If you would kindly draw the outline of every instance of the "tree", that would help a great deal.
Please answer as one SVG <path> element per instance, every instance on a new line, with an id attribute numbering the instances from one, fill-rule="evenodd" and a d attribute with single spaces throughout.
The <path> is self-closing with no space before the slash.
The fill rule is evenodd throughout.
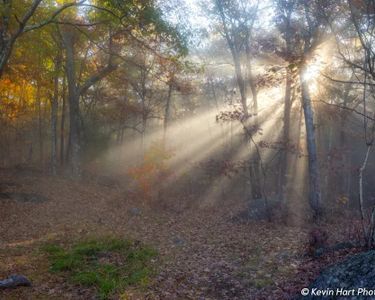
<path id="1" fill-rule="evenodd" d="M 283 127 L 282 139 L 285 144 L 284 150 L 280 156 L 280 166 L 278 188 L 278 193 L 280 202 L 285 205 L 284 201 L 286 196 L 287 178 L 288 147 L 290 142 L 290 118 L 292 99 L 293 68 L 292 66 L 295 62 L 295 58 L 293 54 L 292 47 L 293 28 L 292 25 L 292 14 L 296 5 L 296 1 L 292 0 L 291 1 L 285 0 L 276 0 L 277 13 L 276 22 L 284 40 L 284 45 L 280 54 L 287 64 L 285 70 L 286 70 L 285 89 L 284 104 Z"/>
<path id="2" fill-rule="evenodd" d="M 319 164 L 317 150 L 314 117 L 314 112 L 310 93 L 308 83 L 304 76 L 308 72 L 309 64 L 309 60 L 316 49 L 324 39 L 324 28 L 326 24 L 325 20 L 322 16 L 321 10 L 328 10 L 329 4 L 324 5 L 319 1 L 312 2 L 302 1 L 299 7 L 299 12 L 302 17 L 302 21 L 305 26 L 301 31 L 301 48 L 297 47 L 301 51 L 300 56 L 299 79 L 301 91 L 301 97 L 304 114 L 306 134 L 306 139 L 308 155 L 309 183 L 309 202 L 313 212 L 313 219 L 317 220 L 321 217 L 322 213 L 321 192 L 320 181 Z"/>
<path id="3" fill-rule="evenodd" d="M 240 60 L 245 50 L 246 52 L 248 63 L 247 65 L 248 69 L 250 87 L 253 93 L 254 109 L 256 109 L 256 96 L 255 85 L 252 76 L 250 65 L 250 44 L 251 33 L 258 9 L 258 3 L 254 4 L 250 4 L 245 1 L 237 1 L 215 0 L 212 14 L 218 18 L 221 26 L 221 32 L 225 39 L 230 50 L 234 64 L 237 83 L 240 93 L 242 109 L 246 117 L 248 116 L 247 90 L 244 68 Z"/>
<path id="4" fill-rule="evenodd" d="M 57 156 L 57 139 L 58 131 L 57 133 L 58 111 L 59 87 L 59 80 L 62 64 L 62 52 L 60 43 L 57 43 L 57 46 L 60 51 L 57 52 L 54 62 L 54 67 L 53 90 L 53 95 L 51 95 L 51 170 L 53 175 L 57 175 L 57 163 L 58 165 Z"/>
<path id="5" fill-rule="evenodd" d="M 0 5 L 1 18 L 0 35 L 0 79 L 3 73 L 13 50 L 16 40 L 23 34 L 27 32 L 41 28 L 51 23 L 65 10 L 70 7 L 83 3 L 84 1 L 68 3 L 54 10 L 51 15 L 40 22 L 35 24 L 30 24 L 30 21 L 36 13 L 37 9 L 41 6 L 42 0 L 34 0 L 30 3 L 22 1 L 15 3 L 11 0 L 4 0 Z M 19 13 L 16 9 L 24 9 L 26 6 L 26 10 L 22 12 L 22 17 L 19 17 Z"/>
<path id="6" fill-rule="evenodd" d="M 106 67 L 103 67 L 94 74 L 90 76 L 82 83 L 77 83 L 75 59 L 75 46 L 77 37 L 77 33 L 71 28 L 64 28 L 62 31 L 62 38 L 66 52 L 66 61 L 65 66 L 68 85 L 68 96 L 69 102 L 70 124 L 70 160 L 72 175 L 79 178 L 81 172 L 80 157 L 81 146 L 80 135 L 80 112 L 79 103 L 80 97 L 86 93 L 89 88 L 102 79 L 117 68 L 117 66 L 113 64 L 111 53 Z M 109 40 L 113 39 L 110 35 Z M 112 49 L 109 48 L 110 54 Z"/>
<path id="7" fill-rule="evenodd" d="M 61 34 L 66 53 L 66 61 L 65 66 L 68 85 L 68 92 L 70 119 L 70 160 L 72 175 L 80 177 L 80 154 L 81 150 L 80 131 L 80 98 L 86 94 L 91 87 L 108 76 L 121 65 L 129 63 L 126 51 L 122 53 L 121 46 L 125 47 L 127 43 L 132 42 L 140 49 L 153 50 L 152 44 L 158 41 L 159 35 L 162 42 L 173 46 L 170 51 L 176 53 L 183 52 L 184 47 L 177 32 L 163 20 L 154 2 L 150 0 L 141 2 L 136 6 L 133 1 L 118 2 L 114 1 L 98 1 L 96 5 L 88 6 L 99 13 L 89 20 L 97 25 L 95 34 L 91 29 L 80 29 L 69 24 L 77 24 L 79 20 L 70 19 L 64 20 L 65 25 L 62 27 Z M 81 69 L 79 73 L 76 65 L 77 49 L 77 41 L 81 38 L 86 38 L 95 50 L 100 51 L 101 55 L 97 57 L 104 66 L 97 67 L 95 71 Z M 141 93 L 142 103 L 145 104 L 145 81 L 143 79 Z M 146 110 L 143 110 L 143 124 L 145 129 Z M 97 61 L 92 61 L 92 65 L 97 65 Z M 146 71 L 142 68 L 141 72 Z"/>
<path id="8" fill-rule="evenodd" d="M 238 88 L 240 92 L 241 103 L 245 121 L 244 124 L 245 127 L 249 125 L 249 112 L 247 100 L 248 85 L 252 93 L 252 109 L 251 111 L 253 119 L 252 125 L 253 129 L 258 127 L 256 114 L 258 113 L 257 90 L 255 79 L 253 75 L 251 54 L 253 38 L 252 33 L 255 21 L 257 17 L 259 6 L 259 1 L 215 0 L 212 14 L 218 18 L 220 25 L 220 30 L 226 41 L 233 60 Z M 261 184 L 260 165 L 261 157 L 258 156 L 249 158 L 249 168 L 252 198 L 257 199 L 262 198 Z M 250 131 L 244 127 L 247 138 Z M 246 58 L 245 65 L 243 62 L 244 55 Z"/>

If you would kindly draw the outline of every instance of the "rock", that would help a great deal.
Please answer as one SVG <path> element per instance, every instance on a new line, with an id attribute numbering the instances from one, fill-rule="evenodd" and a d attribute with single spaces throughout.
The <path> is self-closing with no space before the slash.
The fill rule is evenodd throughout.
<path id="1" fill-rule="evenodd" d="M 134 208 L 130 208 L 129 211 L 130 215 L 134 216 L 138 216 L 141 215 L 141 209 L 140 209 L 136 207 L 132 207 Z"/>
<path id="2" fill-rule="evenodd" d="M 19 202 L 30 202 L 37 203 L 44 202 L 48 200 L 45 196 L 33 193 L 7 193 L 1 192 L 0 195 L 0 199 L 6 200 L 5 199 L 9 200 L 13 200 Z"/>
<path id="3" fill-rule="evenodd" d="M 9 188 L 13 188 L 17 187 L 17 184 L 13 182 L 0 182 L 0 190 L 3 190 Z"/>
<path id="4" fill-rule="evenodd" d="M 174 237 L 172 240 L 173 243 L 177 246 L 182 246 L 186 243 L 185 242 L 182 238 L 178 237 Z"/>
<path id="5" fill-rule="evenodd" d="M 375 290 L 375 249 L 367 252 L 361 253 L 353 256 L 340 263 L 328 268 L 322 272 L 314 282 L 310 285 L 309 290 L 310 292 L 308 296 L 301 297 L 300 299 L 346 299 L 344 300 L 353 299 L 375 299 L 375 292 L 371 295 L 366 295 L 363 289 L 370 290 Z M 333 295 L 329 295 L 325 297 L 310 294 L 313 290 L 313 289 L 325 291 L 332 291 Z M 353 293 L 346 295 L 338 293 L 341 289 L 344 291 L 354 290 Z"/>
<path id="6" fill-rule="evenodd" d="M 9 199 L 12 197 L 8 194 L 10 193 L 0 193 L 0 199 Z"/>
<path id="7" fill-rule="evenodd" d="M 270 197 L 268 198 L 267 199 L 267 207 L 266 205 L 266 201 L 262 198 L 249 200 L 247 205 L 247 209 L 241 212 L 232 218 L 235 222 L 236 221 L 240 223 L 244 221 L 256 220 L 257 221 L 264 220 L 268 220 L 269 216 L 273 214 L 273 211 L 277 208 L 278 202 L 277 198 L 273 197 L 274 198 Z"/>
<path id="8" fill-rule="evenodd" d="M 346 249 L 355 248 L 356 246 L 356 245 L 350 242 L 341 242 L 331 247 L 331 250 L 334 251 L 338 251 Z"/>
<path id="9" fill-rule="evenodd" d="M 252 220 L 263 220 L 267 219 L 268 215 L 267 206 L 266 208 L 265 200 L 261 198 L 259 199 L 254 199 L 249 202 L 248 207 L 248 218 Z"/>
<path id="10" fill-rule="evenodd" d="M 291 254 L 291 252 L 287 250 L 284 250 L 276 254 L 276 258 L 279 260 L 284 261 L 286 261 L 292 258 L 293 254 L 292 252 Z"/>
<path id="11" fill-rule="evenodd" d="M 42 195 L 31 193 L 10 193 L 10 198 L 16 200 L 14 201 L 23 202 L 29 202 L 38 203 L 47 201 L 47 198 Z"/>
<path id="12" fill-rule="evenodd" d="M 355 248 L 356 246 L 356 245 L 349 242 L 341 242 L 329 247 L 320 247 L 314 250 L 312 254 L 313 257 L 317 258 L 327 254 L 330 253 L 347 249 Z"/>
<path id="13" fill-rule="evenodd" d="M 0 289 L 13 288 L 20 286 L 31 286 L 31 282 L 24 276 L 22 275 L 12 275 L 7 278 L 8 279 L 0 280 Z"/>

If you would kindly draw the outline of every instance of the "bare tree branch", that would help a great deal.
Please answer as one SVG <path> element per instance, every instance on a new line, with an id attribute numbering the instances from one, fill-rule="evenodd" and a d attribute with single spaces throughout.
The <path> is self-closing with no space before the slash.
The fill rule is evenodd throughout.
<path id="1" fill-rule="evenodd" d="M 53 13 L 49 18 L 38 24 L 28 26 L 24 28 L 23 32 L 26 32 L 41 28 L 49 24 L 54 21 L 57 16 L 61 14 L 64 10 L 73 6 L 79 6 L 83 4 L 84 2 L 84 0 L 80 0 L 82 1 L 68 3 L 62 6 Z M 37 0 L 40 2 L 41 2 L 41 0 Z"/>

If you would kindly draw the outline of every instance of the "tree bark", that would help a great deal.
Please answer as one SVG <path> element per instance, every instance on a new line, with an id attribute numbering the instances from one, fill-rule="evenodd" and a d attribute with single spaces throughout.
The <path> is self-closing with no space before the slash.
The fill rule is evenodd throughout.
<path id="1" fill-rule="evenodd" d="M 38 132 L 39 152 L 39 162 L 42 167 L 44 166 L 44 150 L 43 131 L 43 127 L 42 112 L 41 95 L 40 90 L 40 86 L 39 82 L 37 82 L 36 101 L 38 113 Z"/>
<path id="2" fill-rule="evenodd" d="M 369 238 L 370 238 L 369 234 L 369 230 L 366 226 L 365 222 L 366 222 L 365 210 L 364 206 L 363 185 L 363 173 L 365 170 L 367 165 L 370 152 L 372 148 L 372 144 L 368 144 L 370 145 L 367 145 L 367 150 L 362 164 L 359 170 L 359 177 L 358 175 L 359 183 L 359 205 L 361 216 L 362 225 L 364 237 L 365 237 L 366 243 L 369 243 Z"/>
<path id="3" fill-rule="evenodd" d="M 172 94 L 173 87 L 171 83 L 170 82 L 168 89 L 167 102 L 166 102 L 164 118 L 163 131 L 163 142 L 164 146 L 166 146 L 167 140 L 167 135 L 168 125 L 170 114 L 170 109 Z"/>
<path id="4" fill-rule="evenodd" d="M 258 157 L 250 157 L 249 164 L 249 171 L 251 188 L 252 198 L 255 199 L 259 199 L 263 197 L 262 188 L 260 166 L 260 160 L 261 158 L 258 154 Z M 246 42 L 247 69 L 247 81 L 249 86 L 252 93 L 252 108 L 251 112 L 253 115 L 252 119 L 252 123 L 256 128 L 258 125 L 258 119 L 257 117 L 258 111 L 257 90 L 255 81 L 252 73 L 251 58 L 249 41 Z M 255 144 L 254 140 L 251 141 Z M 248 36 L 248 40 L 251 38 Z"/>
<path id="5" fill-rule="evenodd" d="M 219 11 L 220 17 L 222 22 L 225 38 L 231 53 L 235 68 L 235 72 L 236 76 L 237 84 L 239 88 L 242 106 L 245 117 L 249 116 L 248 115 L 246 87 L 242 71 L 239 52 L 232 37 L 231 36 L 227 25 L 223 8 L 221 1 L 216 0 L 216 4 Z"/>
<path id="6" fill-rule="evenodd" d="M 313 219 L 317 220 L 322 216 L 321 198 L 319 166 L 318 164 L 317 149 L 315 136 L 314 115 L 310 96 L 308 87 L 308 83 L 304 80 L 303 75 L 305 71 L 305 67 L 301 68 L 299 76 L 300 78 L 301 91 L 302 97 L 301 97 L 304 114 L 306 133 L 306 138 L 308 154 L 309 183 L 309 200 L 310 206 L 313 212 Z"/>
<path id="7" fill-rule="evenodd" d="M 292 77 L 291 70 L 287 67 L 285 92 L 284 103 L 283 128 L 282 140 L 285 146 L 280 156 L 280 165 L 278 191 L 278 195 L 280 203 L 284 204 L 285 200 L 286 193 L 287 179 L 288 155 L 288 148 L 290 141 L 290 124 L 291 102 L 291 95 Z"/>
<path id="8" fill-rule="evenodd" d="M 54 21 L 56 17 L 60 14 L 66 9 L 73 6 L 83 3 L 83 1 L 77 2 L 73 2 L 65 4 L 55 10 L 50 17 L 40 23 L 28 26 L 27 25 L 30 20 L 34 16 L 37 9 L 42 2 L 42 0 L 33 0 L 29 7 L 26 11 L 22 18 L 18 20 L 18 27 L 13 33 L 9 28 L 10 19 L 12 12 L 12 0 L 3 0 L 1 16 L 0 36 L 0 79 L 2 76 L 5 68 L 13 50 L 14 45 L 16 41 L 23 33 L 44 27 Z"/>
<path id="9" fill-rule="evenodd" d="M 63 34 L 63 38 L 64 44 L 66 51 L 66 72 L 68 84 L 69 117 L 70 124 L 70 153 L 69 162 L 71 169 L 73 177 L 80 177 L 81 173 L 80 156 L 81 145 L 80 140 L 79 96 L 76 79 L 75 67 L 74 44 L 74 37 L 72 33 L 66 30 Z"/>
<path id="10" fill-rule="evenodd" d="M 65 127 L 66 107 L 66 76 L 63 77 L 62 96 L 62 103 L 61 114 L 60 133 L 60 165 L 63 166 L 65 162 Z"/>
<path id="11" fill-rule="evenodd" d="M 51 171 L 53 175 L 57 175 L 57 114 L 58 110 L 59 82 L 59 74 L 61 67 L 61 53 L 59 53 L 55 59 L 55 65 L 54 88 L 54 92 L 53 96 L 51 100 Z"/>
<path id="12" fill-rule="evenodd" d="M 109 36 L 109 57 L 107 65 L 96 73 L 89 77 L 80 86 L 77 82 L 75 60 L 75 32 L 71 31 L 71 29 L 67 29 L 62 32 L 63 43 L 66 50 L 66 73 L 68 84 L 69 114 L 70 127 L 69 134 L 69 161 L 73 177 L 78 178 L 81 176 L 81 161 L 80 157 L 81 153 L 81 127 L 80 104 L 79 106 L 80 97 L 84 95 L 88 90 L 92 86 L 99 81 L 112 72 L 117 69 L 117 65 L 112 64 L 112 35 Z"/>

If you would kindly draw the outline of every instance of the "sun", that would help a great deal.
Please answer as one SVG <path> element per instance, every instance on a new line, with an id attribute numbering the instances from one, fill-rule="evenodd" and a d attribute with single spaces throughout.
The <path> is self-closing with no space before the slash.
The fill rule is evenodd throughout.
<path id="1" fill-rule="evenodd" d="M 302 76 L 303 80 L 303 81 L 307 82 L 309 89 L 311 94 L 315 94 L 317 93 L 319 88 L 318 81 L 319 80 L 317 80 L 320 74 L 321 69 L 319 65 L 314 63 L 308 66 Z"/>
<path id="2" fill-rule="evenodd" d="M 304 72 L 302 75 L 302 79 L 307 82 L 311 93 L 316 93 L 319 89 L 319 85 L 318 80 L 322 71 L 327 67 L 327 62 L 331 60 L 329 58 L 332 48 L 331 41 L 328 40 L 319 47 L 316 52 L 314 56 L 307 61 Z"/>
<path id="3" fill-rule="evenodd" d="M 312 62 L 314 63 L 309 63 L 307 68 L 306 68 L 304 73 L 303 76 L 303 80 L 308 82 L 308 83 L 316 80 L 321 70 L 321 65 L 320 63 Z"/>
<path id="4" fill-rule="evenodd" d="M 323 54 L 321 53 L 317 53 L 314 58 L 309 61 L 306 62 L 306 67 L 303 74 L 302 75 L 302 80 L 304 81 L 308 84 L 311 94 L 316 94 L 319 90 L 319 84 L 318 80 L 320 76 L 321 73 L 326 66 L 326 65 Z"/>

